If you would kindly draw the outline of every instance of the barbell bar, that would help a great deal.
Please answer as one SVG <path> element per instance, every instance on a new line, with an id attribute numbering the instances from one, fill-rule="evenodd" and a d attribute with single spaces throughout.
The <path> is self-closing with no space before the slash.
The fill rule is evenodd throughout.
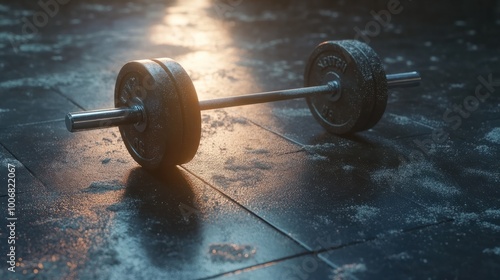
<path id="1" fill-rule="evenodd" d="M 336 81 L 331 81 L 326 85 L 306 87 L 258 93 L 199 101 L 199 107 L 201 111 L 208 110 L 270 102 L 301 98 L 305 98 L 311 95 L 322 94 L 339 94 L 340 83 Z M 67 114 L 66 119 L 66 126 L 68 131 L 72 132 L 131 124 L 142 122 L 146 114 L 144 106 L 134 106 L 130 107 L 114 108 L 71 113 Z M 409 87 L 419 86 L 421 78 L 418 72 L 409 72 L 386 75 L 388 88 Z"/>
<path id="2" fill-rule="evenodd" d="M 201 136 L 201 115 L 199 111 L 300 98 L 305 98 L 314 117 L 328 132 L 335 134 L 349 134 L 365 130 L 374 126 L 382 116 L 387 102 L 387 92 L 389 88 L 418 86 L 421 80 L 419 73 L 414 71 L 387 75 L 377 54 L 366 44 L 352 40 L 325 42 L 317 46 L 310 56 L 304 74 L 305 82 L 302 88 L 266 92 L 199 101 L 191 80 L 185 70 L 176 62 L 167 58 L 133 61 L 124 65 L 118 75 L 115 88 L 115 108 L 81 112 L 67 114 L 65 121 L 67 129 L 71 132 L 118 126 L 126 147 L 134 159 L 145 168 L 154 170 L 166 166 L 178 165 L 190 161 L 197 152 Z"/>

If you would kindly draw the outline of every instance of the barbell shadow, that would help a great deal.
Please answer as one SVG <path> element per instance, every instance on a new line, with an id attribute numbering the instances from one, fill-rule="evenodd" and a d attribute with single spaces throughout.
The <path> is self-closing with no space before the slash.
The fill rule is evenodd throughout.
<path id="1" fill-rule="evenodd" d="M 131 209 L 131 215 L 128 219 L 128 226 L 130 234 L 138 237 L 143 248 L 147 254 L 150 263 L 160 268 L 170 267 L 177 263 L 190 262 L 199 252 L 197 246 L 190 246 L 201 239 L 199 218 L 194 201 L 194 193 L 191 186 L 177 166 L 161 172 L 149 172 L 141 166 L 131 170 L 126 181 L 126 187 L 124 195 L 124 199 L 130 200 L 135 209 Z"/>

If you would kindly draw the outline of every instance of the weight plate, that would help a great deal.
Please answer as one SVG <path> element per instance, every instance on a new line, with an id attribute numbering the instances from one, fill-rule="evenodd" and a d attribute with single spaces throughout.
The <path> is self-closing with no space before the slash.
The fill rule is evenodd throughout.
<path id="1" fill-rule="evenodd" d="M 369 76 L 364 76 L 365 78 L 370 77 L 370 78 L 366 80 L 367 84 L 367 88 L 368 90 L 364 93 L 366 96 L 365 110 L 366 114 L 364 117 L 359 120 L 359 128 L 357 128 L 355 132 L 363 131 L 370 120 L 371 115 L 373 114 L 373 110 L 376 102 L 375 98 L 376 88 L 375 81 L 370 61 L 367 57 L 358 47 L 361 42 L 354 40 L 345 40 L 344 42 L 346 46 L 348 46 L 352 49 L 357 49 L 354 53 L 360 64 L 360 66 L 367 70 L 370 73 Z"/>
<path id="2" fill-rule="evenodd" d="M 201 115 L 197 93 L 190 77 L 181 65 L 173 60 L 168 58 L 153 59 L 170 75 L 171 80 L 175 81 L 175 85 L 179 96 L 180 102 L 179 106 L 182 112 L 183 132 L 183 144 L 182 153 L 179 155 L 178 164 L 187 163 L 195 156 L 199 146 L 201 135 Z"/>
<path id="3" fill-rule="evenodd" d="M 131 61 L 123 66 L 118 75 L 115 90 L 115 107 L 143 106 L 145 113 L 143 122 L 130 125 L 121 125 L 119 129 L 126 147 L 134 159 L 144 168 L 154 170 L 164 165 L 173 165 L 178 164 L 183 152 L 183 122 L 179 94 L 174 82 L 161 66 L 150 60 Z"/>
<path id="4" fill-rule="evenodd" d="M 365 126 L 372 113 L 372 109 L 374 105 L 374 84 L 369 61 L 351 41 L 347 40 L 345 41 L 331 41 L 325 42 L 317 46 L 310 57 L 305 72 L 305 86 L 323 85 L 332 80 L 339 80 L 341 87 L 340 94 L 340 98 L 324 94 L 311 96 L 307 98 L 307 102 L 313 115 L 324 128 L 329 132 L 335 134 L 348 134 L 357 132 L 362 130 Z"/>
<path id="5" fill-rule="evenodd" d="M 365 125 L 362 130 L 367 130 L 371 128 L 376 125 L 383 115 L 385 111 L 387 105 L 388 95 L 388 90 L 386 74 L 382 64 L 381 60 L 374 50 L 368 45 L 364 43 L 358 41 L 354 41 L 353 44 L 363 53 L 370 63 L 373 77 L 374 77 L 375 91 L 374 107 L 373 107 L 371 116 L 368 121 Z"/>

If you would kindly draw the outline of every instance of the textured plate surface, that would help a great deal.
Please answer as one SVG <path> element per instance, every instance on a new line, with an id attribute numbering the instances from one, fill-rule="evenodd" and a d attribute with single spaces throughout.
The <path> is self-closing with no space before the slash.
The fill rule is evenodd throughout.
<path id="1" fill-rule="evenodd" d="M 383 115 L 385 111 L 387 103 L 388 97 L 388 91 L 386 75 L 385 71 L 382 64 L 381 60 L 375 51 L 368 45 L 364 43 L 357 41 L 352 41 L 352 44 L 356 47 L 363 53 L 370 63 L 375 87 L 374 93 L 375 93 L 374 101 L 374 105 L 372 110 L 372 114 L 363 128 L 363 130 L 367 130 L 371 128 L 376 125 Z"/>
<path id="2" fill-rule="evenodd" d="M 120 132 L 126 147 L 134 159 L 142 166 L 148 169 L 156 169 L 163 165 L 177 165 L 183 153 L 183 136 L 184 130 L 182 118 L 183 118 L 178 90 L 175 84 L 162 67 L 155 62 L 150 60 L 128 62 L 121 70 L 118 76 L 115 91 L 115 107 L 132 106 L 142 104 L 146 112 L 145 121 L 139 124 L 120 126 Z"/>
<path id="3" fill-rule="evenodd" d="M 340 98 L 334 98 L 328 95 L 318 95 L 307 98 L 308 105 L 313 115 L 324 128 L 329 132 L 335 134 L 345 134 L 354 133 L 363 130 L 368 119 L 371 115 L 374 101 L 374 89 L 373 78 L 370 63 L 359 49 L 355 47 L 352 41 L 329 41 L 321 44 L 314 50 L 310 57 L 305 72 L 305 86 L 321 85 L 336 79 L 340 81 L 341 87 Z"/>
<path id="4" fill-rule="evenodd" d="M 174 83 L 178 97 L 180 102 L 179 105 L 182 115 L 183 132 L 182 149 L 182 153 L 178 154 L 177 164 L 187 163 L 195 156 L 200 142 L 201 134 L 201 115 L 199 106 L 199 102 L 195 88 L 190 77 L 181 65 L 172 59 L 166 58 L 153 59 L 166 71 L 170 78 Z"/>

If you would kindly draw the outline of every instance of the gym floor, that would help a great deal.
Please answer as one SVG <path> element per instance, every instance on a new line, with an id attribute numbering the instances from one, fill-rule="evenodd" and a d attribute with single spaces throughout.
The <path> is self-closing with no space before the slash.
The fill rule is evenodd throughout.
<path id="1" fill-rule="evenodd" d="M 200 0 L 178 1 L 87 1 L 49 0 L 29 3 L 3 1 L 0 5 L 0 178 L 0 238 L 0 279 L 471 279 L 491 279 L 500 274 L 500 53 L 500 1 L 491 1 L 341 1 L 218 1 Z M 356 39 L 368 43 L 380 56 L 388 73 L 418 70 L 424 78 L 420 87 L 391 90 L 386 112 L 375 128 L 345 138 L 328 134 L 312 117 L 304 100 L 294 100 L 202 112 L 202 140 L 197 154 L 191 162 L 157 174 L 145 171 L 127 153 L 117 127 L 69 134 L 63 122 L 67 112 L 113 107 L 114 80 L 123 64 L 134 59 L 169 57 L 179 62 L 191 76 L 200 100 L 302 86 L 305 63 L 315 46 L 326 40 Z M 15 178 L 15 201 L 9 205 L 8 177 Z M 15 267 L 8 262 L 15 255 Z"/>

